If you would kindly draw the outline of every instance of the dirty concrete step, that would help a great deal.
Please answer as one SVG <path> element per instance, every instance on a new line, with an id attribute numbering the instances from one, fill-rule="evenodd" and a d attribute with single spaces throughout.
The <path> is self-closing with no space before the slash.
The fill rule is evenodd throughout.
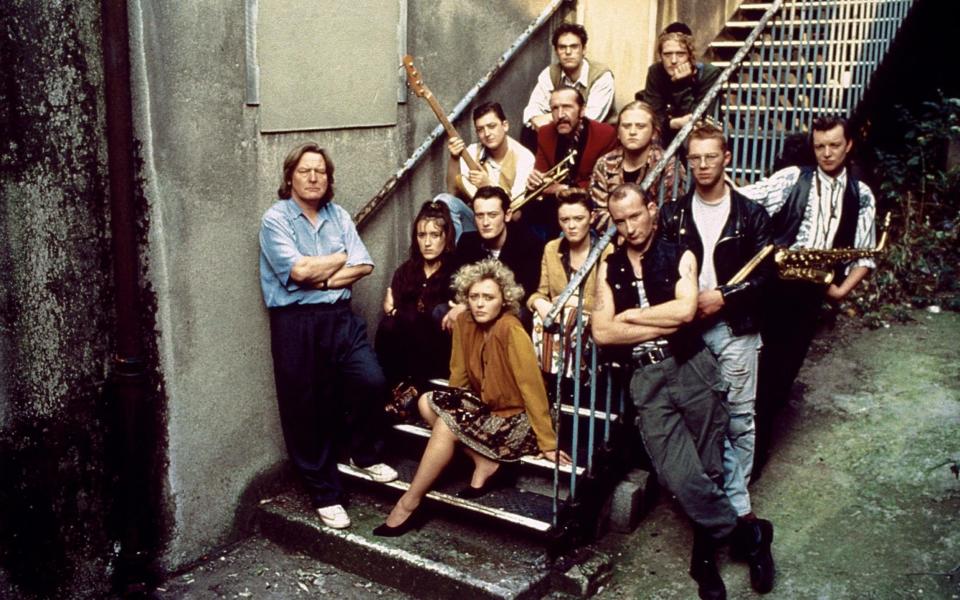
<path id="1" fill-rule="evenodd" d="M 480 498 L 468 500 L 457 497 L 456 493 L 468 484 L 468 478 L 448 477 L 441 478 L 427 495 L 428 498 L 451 509 L 472 514 L 472 518 L 489 518 L 542 533 L 549 532 L 552 527 L 552 498 L 543 492 L 542 486 L 530 486 L 521 481 L 514 485 L 493 490 Z M 383 484 L 374 483 L 361 471 L 346 464 L 338 464 L 340 472 L 365 484 L 372 488 L 388 489 L 393 497 L 397 496 L 394 490 L 402 492 L 408 488 L 417 467 L 417 461 L 409 458 L 401 458 L 390 461 L 400 475 L 396 481 Z"/>
<path id="2" fill-rule="evenodd" d="M 611 561 L 605 555 L 589 552 L 552 562 L 543 544 L 530 537 L 489 527 L 480 519 L 449 521 L 432 501 L 427 507 L 434 516 L 419 529 L 397 538 L 379 538 L 372 535 L 372 529 L 383 522 L 396 497 L 382 498 L 351 486 L 351 499 L 347 509 L 354 524 L 347 530 L 334 530 L 323 526 L 309 505 L 307 497 L 298 491 L 287 491 L 261 501 L 257 509 L 257 527 L 261 534 L 288 549 L 305 553 L 315 558 L 374 581 L 422 598 L 492 598 L 517 599 L 540 598 L 554 589 L 585 596 L 596 588 L 611 572 Z"/>

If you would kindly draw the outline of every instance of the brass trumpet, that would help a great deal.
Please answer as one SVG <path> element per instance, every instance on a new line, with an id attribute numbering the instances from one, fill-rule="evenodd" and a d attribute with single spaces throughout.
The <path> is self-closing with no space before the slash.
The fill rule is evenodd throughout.
<path id="1" fill-rule="evenodd" d="M 554 183 L 565 178 L 573 164 L 578 151 L 574 149 L 569 152 L 567 156 L 543 174 L 543 183 L 534 190 L 518 194 L 511 199 L 510 210 L 515 211 L 519 209 L 527 203 L 539 197 L 544 191 L 548 187 Z"/>

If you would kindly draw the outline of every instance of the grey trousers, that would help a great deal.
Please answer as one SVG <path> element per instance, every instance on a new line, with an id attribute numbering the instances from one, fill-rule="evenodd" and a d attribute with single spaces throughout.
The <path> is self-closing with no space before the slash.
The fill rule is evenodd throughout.
<path id="1" fill-rule="evenodd" d="M 679 366 L 674 358 L 635 369 L 630 382 L 631 397 L 636 407 L 641 437 L 662 485 L 674 495 L 687 515 L 715 539 L 724 538 L 732 532 L 736 524 L 737 515 L 723 489 L 723 442 L 726 436 L 729 417 L 723 402 L 725 387 L 716 361 L 707 349 L 703 350 Z"/>

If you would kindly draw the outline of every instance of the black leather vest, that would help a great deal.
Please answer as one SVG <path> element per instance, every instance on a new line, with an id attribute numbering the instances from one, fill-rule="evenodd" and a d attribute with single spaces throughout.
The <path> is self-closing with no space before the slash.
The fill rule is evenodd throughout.
<path id="1" fill-rule="evenodd" d="M 657 305 L 675 299 L 675 287 L 679 277 L 679 263 L 685 249 L 679 244 L 669 242 L 657 237 L 641 260 L 644 291 L 650 305 Z M 613 294 L 615 314 L 631 308 L 639 308 L 639 297 L 636 288 L 638 282 L 634 275 L 632 266 L 627 256 L 626 247 L 622 246 L 608 256 L 607 282 Z M 696 327 L 684 326 L 666 338 L 678 364 L 684 362 L 704 347 L 701 337 Z M 616 357 L 625 360 L 630 356 L 630 347 L 621 346 L 614 350 Z"/>

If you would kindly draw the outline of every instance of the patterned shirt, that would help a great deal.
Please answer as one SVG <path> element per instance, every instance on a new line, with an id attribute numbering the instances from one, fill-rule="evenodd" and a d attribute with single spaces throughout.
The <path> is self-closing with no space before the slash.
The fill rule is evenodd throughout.
<path id="1" fill-rule="evenodd" d="M 339 205 L 329 202 L 317 211 L 317 224 L 313 225 L 297 203 L 292 198 L 275 202 L 263 215 L 259 236 L 260 244 L 260 276 L 262 292 L 266 306 L 272 308 L 295 304 L 330 304 L 342 300 L 347 300 L 352 296 L 349 287 L 329 290 L 320 290 L 310 286 L 303 287 L 290 278 L 291 269 L 299 259 L 309 256 L 323 256 L 343 252 L 347 254 L 346 266 L 373 265 L 373 261 L 358 234 L 350 215 Z"/>
<path id="2" fill-rule="evenodd" d="M 837 177 L 831 177 L 818 168 L 810 188 L 809 200 L 795 240 L 790 249 L 808 248 L 817 249 L 831 249 L 839 225 L 843 203 L 843 193 L 847 183 L 847 169 L 843 170 Z M 802 170 L 797 167 L 788 167 L 777 172 L 765 179 L 738 189 L 741 194 L 761 204 L 772 217 L 784 206 L 792 188 L 799 179 Z M 876 202 L 870 189 L 863 181 L 858 181 L 859 209 L 853 247 L 860 249 L 870 249 L 876 246 L 875 222 Z M 849 264 L 847 270 L 860 265 L 874 270 L 877 266 L 872 259 L 864 258 Z"/>

